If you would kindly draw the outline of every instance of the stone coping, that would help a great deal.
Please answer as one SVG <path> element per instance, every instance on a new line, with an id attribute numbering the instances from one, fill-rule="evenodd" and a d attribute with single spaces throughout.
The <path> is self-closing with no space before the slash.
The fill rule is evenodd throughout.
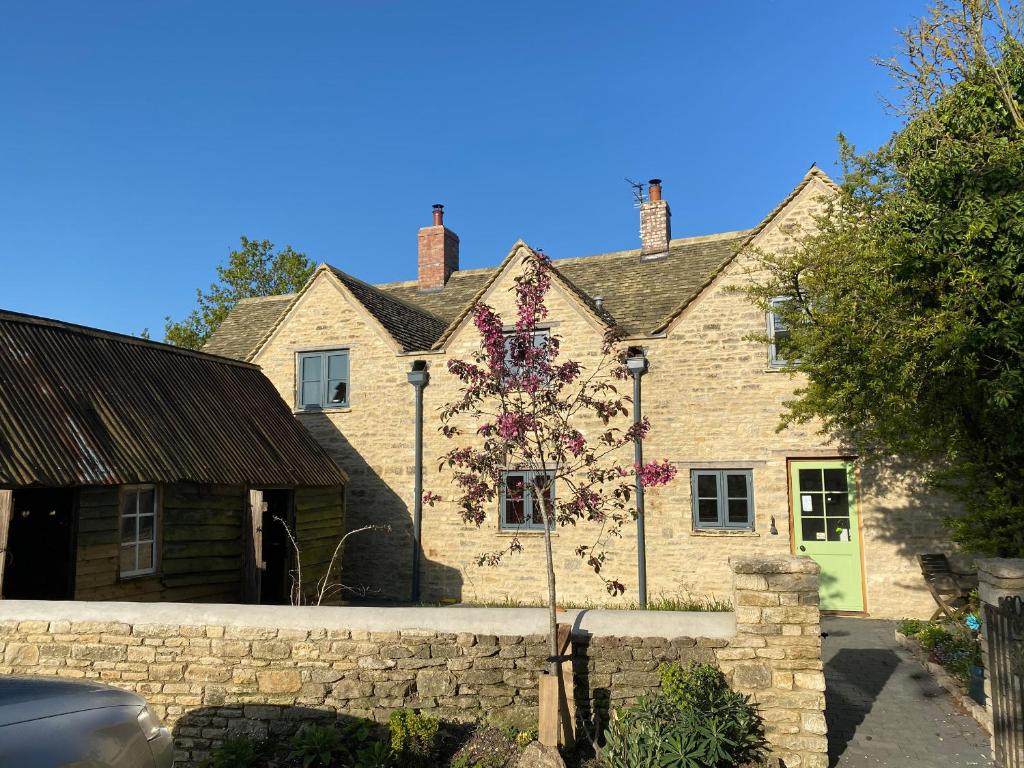
<path id="1" fill-rule="evenodd" d="M 100 602 L 0 600 L 0 621 L 99 622 L 120 622 L 133 625 L 161 624 L 174 625 L 306 629 L 316 628 L 367 631 L 423 631 L 485 635 L 543 635 L 548 631 L 548 614 L 544 608 L 488 608 L 455 606 L 437 607 L 358 607 L 272 606 L 227 604 Z M 729 638 L 736 635 L 736 620 L 734 612 L 685 612 L 586 609 L 559 611 L 559 623 L 571 623 L 575 635 L 604 637 Z"/>
<path id="2" fill-rule="evenodd" d="M 987 575 L 999 580 L 1008 579 L 1015 580 L 1024 578 L 1024 559 L 987 558 L 976 560 L 976 566 L 982 579 Z"/>

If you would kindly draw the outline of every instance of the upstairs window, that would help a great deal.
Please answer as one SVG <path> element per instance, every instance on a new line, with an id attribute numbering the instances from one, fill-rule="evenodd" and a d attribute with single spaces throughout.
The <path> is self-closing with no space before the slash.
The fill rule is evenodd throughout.
<path id="1" fill-rule="evenodd" d="M 739 529 L 754 530 L 754 517 L 751 470 L 691 470 L 691 483 L 693 507 L 693 521 L 695 529 Z"/>
<path id="2" fill-rule="evenodd" d="M 120 509 L 120 549 L 119 572 L 122 578 L 153 574 L 156 570 L 156 536 L 158 512 L 158 494 L 154 485 L 127 486 L 122 490 Z"/>
<path id="3" fill-rule="evenodd" d="M 555 491 L 553 478 L 549 475 L 539 472 L 517 471 L 503 472 L 500 499 L 500 528 L 515 530 L 519 529 L 544 530 L 543 515 L 540 503 L 540 493 L 546 494 L 548 511 L 552 525 L 554 518 Z"/>
<path id="4" fill-rule="evenodd" d="M 515 335 L 512 333 L 505 333 L 505 361 L 506 367 L 510 375 L 514 377 L 520 376 L 523 372 L 522 367 L 512 362 L 512 357 L 511 342 Z M 546 329 L 535 330 L 532 339 L 532 345 L 534 349 L 540 349 L 550 337 L 550 331 Z"/>
<path id="5" fill-rule="evenodd" d="M 326 408 L 349 406 L 349 350 L 326 350 L 328 351 L 304 352 L 298 354 L 298 406 L 304 410 L 314 410 Z"/>
<path id="6" fill-rule="evenodd" d="M 769 311 L 767 318 L 769 345 L 769 365 L 773 368 L 783 368 L 791 366 L 796 362 L 790 358 L 788 350 L 790 337 L 790 332 L 777 311 Z M 769 302 L 773 308 L 781 306 L 790 301 L 790 297 L 776 297 Z"/>

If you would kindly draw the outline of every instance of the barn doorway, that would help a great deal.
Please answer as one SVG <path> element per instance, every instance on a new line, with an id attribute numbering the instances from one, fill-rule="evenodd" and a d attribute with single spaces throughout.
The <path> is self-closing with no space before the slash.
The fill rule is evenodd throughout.
<path id="1" fill-rule="evenodd" d="M 75 494 L 73 490 L 57 489 L 14 490 L 11 506 L 4 564 L 2 596 L 7 599 L 70 600 L 74 598 L 75 542 Z"/>
<path id="2" fill-rule="evenodd" d="M 295 529 L 292 491 L 281 489 L 262 490 L 264 504 L 259 532 L 261 539 L 261 547 L 263 564 L 260 573 L 259 603 L 268 605 L 289 604 L 292 584 L 291 571 L 293 567 L 295 554 L 285 526 L 281 521 L 286 521 L 288 528 L 294 534 Z"/>

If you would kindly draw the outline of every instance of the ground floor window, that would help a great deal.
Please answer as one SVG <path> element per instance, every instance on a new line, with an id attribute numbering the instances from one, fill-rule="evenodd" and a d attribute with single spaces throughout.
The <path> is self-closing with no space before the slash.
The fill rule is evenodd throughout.
<path id="1" fill-rule="evenodd" d="M 157 560 L 156 539 L 158 508 L 158 495 L 156 487 L 151 485 L 127 486 L 122 489 L 120 509 L 120 562 L 119 569 L 121 577 L 132 577 L 155 573 Z"/>
<path id="2" fill-rule="evenodd" d="M 502 476 L 500 507 L 500 528 L 505 529 L 530 529 L 543 530 L 543 515 L 540 502 L 542 494 L 546 495 L 549 514 L 553 521 L 555 497 L 554 479 L 547 473 L 528 471 L 506 471 Z"/>
<path id="3" fill-rule="evenodd" d="M 694 529 L 745 529 L 752 530 L 754 526 L 754 517 L 752 483 L 752 471 L 748 469 L 725 469 L 721 470 L 691 470 L 691 479 Z"/>

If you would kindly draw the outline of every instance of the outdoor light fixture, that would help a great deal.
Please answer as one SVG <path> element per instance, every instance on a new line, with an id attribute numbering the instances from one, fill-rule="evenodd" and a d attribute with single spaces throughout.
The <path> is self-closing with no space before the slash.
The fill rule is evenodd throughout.
<path id="1" fill-rule="evenodd" d="M 412 569 L 411 597 L 413 604 L 420 601 L 420 568 L 422 505 L 422 483 L 423 473 L 422 469 L 423 427 L 423 392 L 430 379 L 426 360 L 414 360 L 407 375 L 407 380 L 415 389 L 415 430 L 414 463 L 415 476 L 414 483 Z"/>
<path id="2" fill-rule="evenodd" d="M 774 515 L 772 515 L 770 521 L 770 526 L 769 533 L 772 535 L 778 535 L 778 531 Z"/>
<path id="3" fill-rule="evenodd" d="M 638 569 L 638 589 L 640 608 L 647 607 L 645 530 L 644 523 L 644 489 L 638 472 L 636 479 L 637 543 Z M 642 419 L 641 396 L 641 378 L 648 370 L 648 362 L 643 347 L 630 347 L 627 351 L 626 366 L 633 376 L 633 408 L 634 424 L 639 424 Z M 643 463 L 642 440 L 636 436 L 634 443 L 635 465 L 639 468 Z"/>

